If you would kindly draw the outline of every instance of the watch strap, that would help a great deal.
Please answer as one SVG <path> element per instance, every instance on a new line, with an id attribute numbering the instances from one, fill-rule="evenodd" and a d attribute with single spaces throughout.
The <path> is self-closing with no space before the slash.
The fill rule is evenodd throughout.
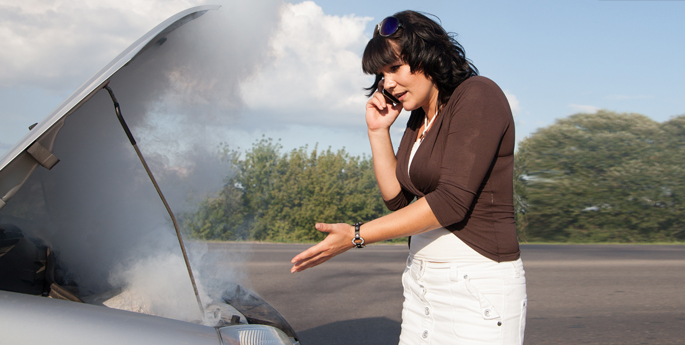
<path id="1" fill-rule="evenodd" d="M 355 235 L 353 239 L 352 238 L 352 243 L 358 248 L 364 248 L 365 246 L 365 240 L 361 237 L 360 232 L 360 228 L 363 223 L 359 222 L 354 224 L 355 230 Z"/>

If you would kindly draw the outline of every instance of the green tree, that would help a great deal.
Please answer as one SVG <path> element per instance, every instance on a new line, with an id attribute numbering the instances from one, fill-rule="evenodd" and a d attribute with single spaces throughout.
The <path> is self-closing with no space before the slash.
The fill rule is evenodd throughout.
<path id="1" fill-rule="evenodd" d="M 601 110 L 596 114 L 577 114 L 558 121 L 553 125 L 540 130 L 520 143 L 516 166 L 519 186 L 518 196 L 522 198 L 516 209 L 521 214 L 518 218 L 529 240 L 574 241 L 578 242 L 601 241 L 635 242 L 640 241 L 671 241 L 684 239 L 681 219 L 683 215 L 681 196 L 684 191 L 681 186 L 683 176 L 682 161 L 676 157 L 683 158 L 684 120 L 682 116 L 661 125 L 640 114 L 621 114 Z"/>
<path id="2" fill-rule="evenodd" d="M 186 222 L 195 237 L 206 239 L 250 239 L 287 242 L 321 240 L 325 235 L 313 229 L 316 222 L 343 222 L 350 223 L 377 218 L 387 213 L 375 180 L 371 159 L 364 157 L 352 157 L 342 149 L 336 152 L 331 150 L 321 151 L 316 147 L 309 153 L 307 145 L 281 155 L 282 147 L 270 139 L 263 139 L 254 143 L 241 160 L 240 152 L 226 148 L 223 154 L 231 160 L 233 168 L 222 190 L 217 197 L 202 201 L 199 210 Z"/>
<path id="3" fill-rule="evenodd" d="M 525 242 L 528 238 L 527 233 L 528 223 L 527 219 L 528 199 L 526 184 L 529 152 L 526 141 L 518 144 L 519 148 L 515 155 L 514 170 L 514 179 L 513 183 L 514 193 L 514 203 L 515 219 L 518 238 L 520 242 Z"/>

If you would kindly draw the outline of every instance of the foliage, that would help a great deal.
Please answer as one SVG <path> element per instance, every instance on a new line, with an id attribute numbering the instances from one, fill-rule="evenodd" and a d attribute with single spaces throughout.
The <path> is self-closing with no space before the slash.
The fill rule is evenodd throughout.
<path id="1" fill-rule="evenodd" d="M 306 146 L 281 155 L 282 147 L 270 139 L 263 139 L 254 143 L 241 160 L 239 151 L 224 147 L 223 155 L 232 162 L 231 173 L 217 197 L 203 201 L 198 212 L 187 219 L 187 225 L 195 237 L 203 239 L 236 240 L 248 239 L 286 242 L 301 241 L 318 241 L 326 236 L 313 228 L 316 222 L 336 223 L 341 222 L 349 223 L 376 218 L 387 213 L 375 180 L 371 160 L 365 157 L 352 157 L 343 150 L 334 152 L 329 149 L 321 152 L 316 147 L 309 153 Z"/>
<path id="2" fill-rule="evenodd" d="M 558 121 L 553 125 L 540 130 L 520 143 L 516 157 L 515 178 L 517 221 L 519 229 L 530 241 L 549 241 L 594 242 L 600 241 L 627 242 L 682 241 L 685 237 L 683 218 L 683 161 L 685 157 L 685 115 L 660 124 L 640 114 L 620 114 L 601 110 L 596 114 L 577 114 Z"/>
<path id="3" fill-rule="evenodd" d="M 621 114 L 601 110 L 596 114 L 576 114 L 538 131 L 518 145 L 514 169 L 514 205 L 519 238 L 524 241 L 591 242 L 672 242 L 685 240 L 683 166 L 685 159 L 685 114 L 660 124 L 640 114 Z M 352 157 L 344 151 L 318 150 L 317 146 L 310 152 L 306 146 L 282 154 L 282 146 L 269 139 L 263 139 L 256 142 L 244 153 L 224 147 L 221 155 L 232 163 L 223 188 L 216 196 L 202 201 L 197 212 L 185 218 L 186 226 L 196 238 L 223 240 L 258 240 L 288 242 L 320 240 L 325 236 L 313 228 L 315 222 L 350 223 L 377 218 L 387 213 L 375 180 L 371 158 Z"/>

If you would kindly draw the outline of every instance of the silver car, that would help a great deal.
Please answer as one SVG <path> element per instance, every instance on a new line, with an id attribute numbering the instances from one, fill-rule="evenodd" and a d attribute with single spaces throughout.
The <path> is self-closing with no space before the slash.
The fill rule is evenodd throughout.
<path id="1" fill-rule="evenodd" d="M 184 42 L 199 30 L 208 14 L 219 10 L 219 6 L 202 6 L 189 9 L 167 19 L 134 43 L 83 85 L 42 121 L 32 126 L 26 136 L 0 159 L 0 343 L 5 344 L 264 344 L 299 344 L 297 335 L 281 315 L 256 294 L 241 286 L 239 276 L 219 277 L 217 272 L 201 269 L 202 254 L 197 254 L 200 242 L 184 243 L 182 219 L 177 219 L 174 210 L 183 209 L 174 197 L 167 200 L 162 190 L 183 180 L 167 178 L 184 174 L 158 162 L 174 158 L 165 154 L 165 147 L 144 134 L 151 117 L 163 120 L 166 109 L 161 111 L 158 103 L 163 101 L 147 81 L 148 76 L 159 71 L 168 57 L 185 52 Z M 228 252 L 228 260 L 239 264 L 242 259 Z M 142 139 L 147 145 L 139 149 L 137 141 Z"/>

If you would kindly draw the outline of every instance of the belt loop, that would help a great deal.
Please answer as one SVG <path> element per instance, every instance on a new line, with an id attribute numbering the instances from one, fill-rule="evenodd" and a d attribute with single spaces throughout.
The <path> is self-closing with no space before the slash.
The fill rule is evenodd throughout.
<path id="1" fill-rule="evenodd" d="M 423 259 L 420 259 L 418 262 L 420 267 L 418 275 L 418 279 L 421 279 L 424 275 L 426 267 L 427 262 Z"/>
<path id="2" fill-rule="evenodd" d="M 426 265 L 424 260 L 415 258 L 412 257 L 409 269 L 413 278 L 418 281 L 423 277 Z"/>
<path id="3" fill-rule="evenodd" d="M 520 271 L 515 261 L 510 261 L 511 264 L 514 269 L 515 274 L 515 278 L 520 278 Z"/>
<path id="4" fill-rule="evenodd" d="M 455 282 L 459 281 L 458 276 L 458 266 L 454 265 L 453 264 L 450 268 L 450 280 Z"/>

